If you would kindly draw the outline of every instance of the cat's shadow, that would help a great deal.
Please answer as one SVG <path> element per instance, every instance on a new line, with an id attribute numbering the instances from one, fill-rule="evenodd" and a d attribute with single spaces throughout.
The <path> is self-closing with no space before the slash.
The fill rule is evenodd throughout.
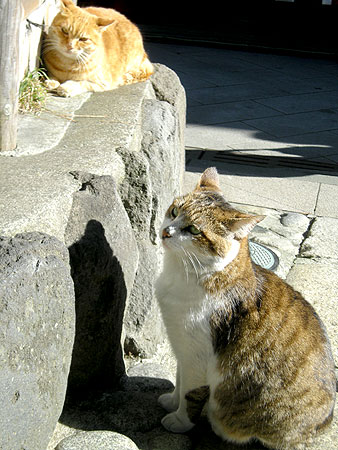
<path id="1" fill-rule="evenodd" d="M 102 430 L 114 431 L 123 434 L 133 440 L 140 450 L 158 450 L 159 439 L 165 442 L 169 442 L 172 435 L 162 427 L 161 420 L 166 413 L 157 401 L 159 395 L 173 390 L 173 385 L 168 379 L 137 376 L 129 377 L 125 376 L 117 390 L 92 392 L 87 394 L 86 398 L 68 397 L 60 420 L 62 424 L 74 429 L 87 431 Z M 202 416 L 193 430 L 183 435 L 176 435 L 174 442 L 177 442 L 177 449 L 173 446 L 170 450 L 178 450 L 185 448 L 193 450 L 261 450 L 265 448 L 257 442 L 249 445 L 240 446 L 224 442 L 214 434 L 206 418 Z"/>

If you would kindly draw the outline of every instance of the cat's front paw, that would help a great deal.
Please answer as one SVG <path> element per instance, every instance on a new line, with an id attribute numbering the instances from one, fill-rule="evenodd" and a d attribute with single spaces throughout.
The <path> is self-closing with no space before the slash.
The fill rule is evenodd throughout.
<path id="1" fill-rule="evenodd" d="M 175 433 L 184 433 L 190 430 L 194 427 L 194 424 L 190 421 L 188 417 L 182 416 L 178 413 L 177 412 L 173 412 L 169 414 L 168 414 L 163 418 L 161 422 L 164 427 L 165 428 L 169 431 Z"/>
<path id="2" fill-rule="evenodd" d="M 179 403 L 178 398 L 173 394 L 175 393 L 165 393 L 167 394 L 162 394 L 158 399 L 159 404 L 167 411 L 170 412 L 176 411 L 178 409 Z"/>
<path id="3" fill-rule="evenodd" d="M 68 80 L 56 88 L 56 92 L 59 96 L 64 97 L 72 97 L 80 94 L 85 91 L 82 88 L 80 83 L 76 81 L 70 80 Z"/>
<path id="4" fill-rule="evenodd" d="M 50 91 L 56 90 L 60 85 L 59 81 L 52 79 L 46 79 L 44 82 L 45 87 Z"/>

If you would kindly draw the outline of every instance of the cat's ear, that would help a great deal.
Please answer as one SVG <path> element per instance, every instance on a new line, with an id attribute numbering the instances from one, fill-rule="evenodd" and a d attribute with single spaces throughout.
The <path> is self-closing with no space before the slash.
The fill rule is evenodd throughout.
<path id="1" fill-rule="evenodd" d="M 107 27 L 111 25 L 115 22 L 117 22 L 113 19 L 111 19 L 100 17 L 98 17 L 96 21 L 97 25 L 100 27 L 101 31 L 104 31 Z"/>
<path id="2" fill-rule="evenodd" d="M 211 167 L 207 169 L 206 169 L 201 176 L 199 181 L 195 189 L 196 190 L 205 190 L 203 189 L 220 191 L 219 180 L 219 178 L 217 170 L 215 167 Z"/>
<path id="3" fill-rule="evenodd" d="M 261 215 L 254 216 L 250 215 L 243 215 L 236 218 L 231 219 L 229 227 L 234 234 L 237 239 L 241 239 L 247 236 L 256 225 L 263 220 L 267 216 Z"/>
<path id="4" fill-rule="evenodd" d="M 72 1 L 73 0 L 59 0 L 58 3 L 58 7 L 59 7 L 61 11 L 59 12 L 67 12 L 67 10 L 74 10 L 76 7 Z"/>

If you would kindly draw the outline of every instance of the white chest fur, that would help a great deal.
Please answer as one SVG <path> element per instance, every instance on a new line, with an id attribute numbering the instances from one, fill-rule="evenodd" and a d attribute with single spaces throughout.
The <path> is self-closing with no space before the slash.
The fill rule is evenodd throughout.
<path id="1" fill-rule="evenodd" d="M 213 353 L 209 320 L 210 322 L 211 309 L 208 296 L 204 288 L 199 284 L 195 274 L 191 273 L 187 275 L 180 265 L 180 262 L 175 258 L 165 258 L 164 269 L 157 282 L 156 287 L 156 292 L 169 339 L 178 361 L 182 360 L 189 361 L 195 366 L 197 365 L 207 367 L 207 361 Z M 196 367 L 196 369 L 202 369 L 202 367 Z"/>

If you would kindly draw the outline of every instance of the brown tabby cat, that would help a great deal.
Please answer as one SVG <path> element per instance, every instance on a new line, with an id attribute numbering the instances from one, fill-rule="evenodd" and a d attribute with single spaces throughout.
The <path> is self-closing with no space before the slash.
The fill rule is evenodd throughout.
<path id="1" fill-rule="evenodd" d="M 61 9 L 54 19 L 46 37 L 43 50 L 44 60 L 50 79 L 46 85 L 51 89 L 55 89 L 60 96 L 73 96 L 88 91 L 101 91 L 110 90 L 122 85 L 146 80 L 153 72 L 153 68 L 145 52 L 141 35 L 137 27 L 133 24 L 123 15 L 112 9 L 94 7 L 82 8 L 76 7 L 71 0 L 61 0 Z"/>
<path id="2" fill-rule="evenodd" d="M 326 427 L 332 421 L 336 389 L 334 365 L 329 342 L 324 326 L 311 305 L 296 291 L 276 275 L 253 263 L 250 257 L 247 236 L 251 229 L 265 217 L 244 214 L 231 207 L 220 192 L 217 170 L 212 168 L 205 171 L 194 191 L 175 200 L 167 212 L 161 232 L 165 252 L 163 271 L 157 283 L 156 290 L 163 317 L 171 344 L 177 359 L 177 382 L 174 392 L 160 396 L 159 402 L 169 413 L 161 420 L 164 427 L 173 432 L 185 432 L 193 427 L 196 414 L 202 407 L 195 402 L 208 399 L 207 407 L 208 417 L 214 431 L 225 440 L 242 444 L 256 438 L 269 448 L 288 450 L 304 448 L 318 431 Z"/>

